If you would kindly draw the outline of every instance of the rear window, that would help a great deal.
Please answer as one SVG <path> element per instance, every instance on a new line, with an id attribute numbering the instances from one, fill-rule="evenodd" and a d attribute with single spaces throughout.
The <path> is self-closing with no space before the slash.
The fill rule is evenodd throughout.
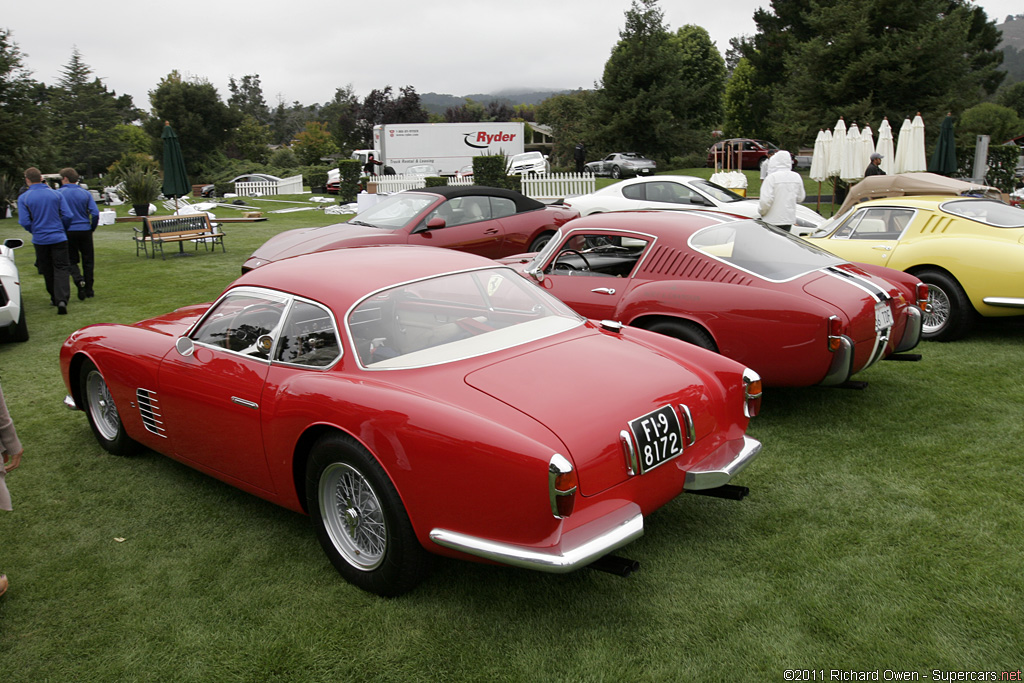
<path id="1" fill-rule="evenodd" d="M 738 221 L 704 228 L 693 234 L 689 241 L 690 246 L 700 252 L 768 280 L 777 281 L 786 281 L 825 267 L 841 264 L 845 261 L 793 235 L 754 221 Z"/>
<path id="2" fill-rule="evenodd" d="M 943 203 L 940 208 L 947 213 L 995 227 L 1000 228 L 1017 228 L 1024 227 L 1024 210 L 996 201 L 980 199 L 960 199 Z"/>

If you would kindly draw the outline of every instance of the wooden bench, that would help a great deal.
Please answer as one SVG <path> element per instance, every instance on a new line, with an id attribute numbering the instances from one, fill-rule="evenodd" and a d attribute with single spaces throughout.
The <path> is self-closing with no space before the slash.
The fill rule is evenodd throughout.
<path id="1" fill-rule="evenodd" d="M 154 260 L 158 249 L 164 260 L 163 243 L 179 243 L 179 253 L 183 253 L 183 242 L 193 241 L 197 250 L 200 242 L 207 248 L 209 244 L 215 245 L 220 244 L 222 251 L 226 252 L 223 240 L 224 234 L 216 231 L 206 213 L 151 217 L 144 217 L 142 230 L 133 227 L 137 256 L 140 249 L 149 257 L 149 247 L 152 246 L 152 256 Z"/>

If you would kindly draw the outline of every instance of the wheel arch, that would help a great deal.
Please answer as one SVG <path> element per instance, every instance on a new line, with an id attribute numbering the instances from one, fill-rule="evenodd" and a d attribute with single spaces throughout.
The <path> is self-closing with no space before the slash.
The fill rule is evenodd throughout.
<path id="1" fill-rule="evenodd" d="M 978 313 L 978 306 L 972 298 L 971 295 L 964 286 L 961 280 L 951 271 L 945 267 L 929 263 L 924 264 L 919 264 L 905 269 L 905 272 L 919 278 L 922 273 L 926 273 L 930 271 L 937 272 L 951 278 L 963 291 L 975 312 Z"/>
<path id="2" fill-rule="evenodd" d="M 631 320 L 628 325 L 648 330 L 653 326 L 662 322 L 682 324 L 691 326 L 696 328 L 708 335 L 714 343 L 716 348 L 716 353 L 720 347 L 719 341 L 713 331 L 705 325 L 702 321 L 682 315 L 673 315 L 662 313 L 652 313 L 639 316 Z"/>

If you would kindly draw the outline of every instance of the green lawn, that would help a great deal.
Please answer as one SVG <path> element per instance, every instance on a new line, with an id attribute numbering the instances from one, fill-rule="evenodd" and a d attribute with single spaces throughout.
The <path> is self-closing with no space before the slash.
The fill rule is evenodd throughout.
<path id="1" fill-rule="evenodd" d="M 1024 661 L 1024 573 L 1022 567 L 1024 444 L 1024 320 L 986 321 L 971 338 L 951 344 L 924 343 L 921 363 L 883 363 L 861 374 L 868 389 L 770 390 L 749 432 L 764 443 L 762 455 L 736 481 L 752 490 L 743 503 L 684 495 L 645 521 L 646 535 L 619 553 L 641 562 L 642 570 L 627 580 L 588 570 L 561 576 L 442 559 L 426 583 L 405 597 L 387 600 L 369 595 L 342 582 L 322 553 L 307 520 L 150 452 L 131 458 L 110 457 L 95 443 L 84 415 L 64 410 L 57 350 L 74 329 L 95 322 L 132 322 L 190 303 L 211 300 L 232 280 L 251 251 L 280 229 L 336 222 L 316 211 L 274 215 L 269 222 L 225 226 L 227 251 L 154 261 L 135 256 L 130 223 L 103 227 L 97 232 L 98 267 L 95 299 L 71 302 L 68 316 L 57 316 L 32 265 L 31 246 L 19 251 L 31 341 L 0 346 L 0 379 L 26 451 L 22 467 L 8 478 L 16 511 L 0 514 L 0 568 L 11 576 L 11 590 L 0 601 L 0 682 L 55 681 L 566 681 L 783 680 L 786 669 L 885 671 L 1017 671 Z M 25 234 L 14 219 L 0 220 L 0 238 Z"/>

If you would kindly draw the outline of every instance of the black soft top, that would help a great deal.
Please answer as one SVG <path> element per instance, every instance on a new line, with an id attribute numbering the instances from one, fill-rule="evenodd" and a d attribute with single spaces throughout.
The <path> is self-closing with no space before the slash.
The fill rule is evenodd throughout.
<path id="1" fill-rule="evenodd" d="M 472 185 L 474 186 L 442 186 L 416 189 L 409 192 L 432 193 L 450 199 L 469 196 L 493 196 L 506 198 L 514 202 L 518 213 L 539 209 L 545 206 L 542 202 L 530 198 L 518 192 L 507 189 Z"/>

